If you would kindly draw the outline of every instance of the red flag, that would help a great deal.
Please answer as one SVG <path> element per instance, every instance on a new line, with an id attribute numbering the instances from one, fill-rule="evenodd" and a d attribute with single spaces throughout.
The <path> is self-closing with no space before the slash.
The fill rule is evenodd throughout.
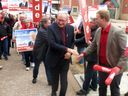
<path id="1" fill-rule="evenodd" d="M 42 0 L 33 0 L 33 21 L 35 22 L 39 22 L 42 18 Z"/>
<path id="2" fill-rule="evenodd" d="M 73 15 L 72 17 L 70 14 L 69 19 L 69 24 L 75 23 L 74 22 Z"/>
<path id="3" fill-rule="evenodd" d="M 85 39 L 88 44 L 90 40 L 90 32 L 89 23 L 88 14 L 88 10 L 87 1 L 85 0 L 79 0 L 79 4 L 81 12 L 83 19 L 83 23 L 85 35 Z"/>
<path id="4" fill-rule="evenodd" d="M 48 0 L 49 5 L 52 5 L 52 0 Z"/>

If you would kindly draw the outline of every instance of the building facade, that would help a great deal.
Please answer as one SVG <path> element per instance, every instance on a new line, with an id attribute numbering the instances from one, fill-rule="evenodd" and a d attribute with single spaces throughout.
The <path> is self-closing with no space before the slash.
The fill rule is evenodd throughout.
<path id="1" fill-rule="evenodd" d="M 109 10 L 111 15 L 111 18 L 115 19 L 128 20 L 128 0 L 87 0 L 87 5 L 92 6 L 94 5 L 107 4 Z M 79 11 L 79 0 L 52 0 L 52 3 L 53 7 L 57 9 L 58 10 L 64 8 L 71 8 L 72 10 L 72 15 L 78 15 Z"/>

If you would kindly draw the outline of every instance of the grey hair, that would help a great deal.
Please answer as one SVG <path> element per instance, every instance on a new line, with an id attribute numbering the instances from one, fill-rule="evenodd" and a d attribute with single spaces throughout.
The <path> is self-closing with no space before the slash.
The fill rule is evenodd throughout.
<path id="1" fill-rule="evenodd" d="M 66 17 L 67 20 L 69 16 L 68 12 L 64 11 L 59 11 L 57 15 L 57 16 L 62 15 Z"/>

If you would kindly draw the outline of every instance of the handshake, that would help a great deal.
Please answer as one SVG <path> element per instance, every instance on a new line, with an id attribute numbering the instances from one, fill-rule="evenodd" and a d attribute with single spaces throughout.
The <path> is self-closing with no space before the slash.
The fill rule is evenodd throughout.
<path id="1" fill-rule="evenodd" d="M 70 55 L 74 55 L 77 56 L 77 61 L 79 61 L 83 58 L 85 54 L 83 53 L 79 54 L 77 51 L 77 50 L 69 48 L 67 48 L 67 53 L 66 53 L 64 58 L 67 59 L 68 59 L 72 56 Z"/>
<path id="2" fill-rule="evenodd" d="M 67 52 L 65 54 L 64 59 L 70 59 L 71 55 L 73 55 L 78 56 L 79 54 L 77 51 L 77 50 L 69 48 L 67 48 Z"/>

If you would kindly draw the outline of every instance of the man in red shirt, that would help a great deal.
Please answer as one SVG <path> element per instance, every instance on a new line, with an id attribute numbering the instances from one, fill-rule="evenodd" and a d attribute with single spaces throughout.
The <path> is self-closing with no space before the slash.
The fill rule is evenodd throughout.
<path id="1" fill-rule="evenodd" d="M 127 57 L 124 53 L 126 49 L 127 38 L 125 32 L 121 29 L 115 26 L 109 22 L 110 18 L 110 15 L 108 11 L 106 10 L 101 10 L 97 12 L 96 16 L 96 20 L 98 24 L 100 27 L 97 31 L 93 41 L 89 47 L 82 53 L 77 57 L 80 59 L 82 57 L 92 53 L 93 51 L 97 50 L 98 61 L 99 65 L 106 67 L 111 68 L 111 72 L 115 72 L 116 74 L 116 75 L 113 80 L 111 84 L 110 85 L 111 92 L 111 96 L 120 96 L 120 89 L 119 87 L 122 75 L 122 73 L 126 70 L 128 55 Z M 106 86 L 105 81 L 109 75 L 108 73 L 100 72 L 99 73 L 99 96 L 107 96 L 107 84 Z"/>

